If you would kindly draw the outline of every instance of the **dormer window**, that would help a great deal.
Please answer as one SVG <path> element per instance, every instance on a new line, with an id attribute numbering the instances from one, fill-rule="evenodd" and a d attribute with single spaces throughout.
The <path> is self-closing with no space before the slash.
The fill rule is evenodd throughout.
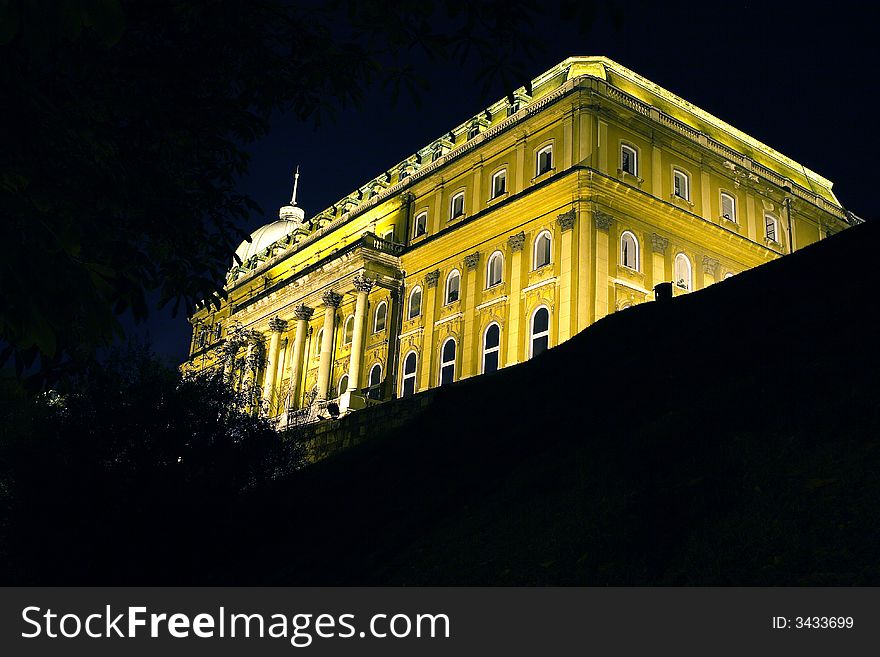
<path id="1" fill-rule="evenodd" d="M 452 197 L 450 204 L 450 220 L 464 216 L 465 212 L 464 208 L 465 196 L 464 192 L 459 192 Z"/>
<path id="2" fill-rule="evenodd" d="M 467 137 L 469 141 L 479 135 L 480 133 L 479 125 L 475 124 L 468 129 Z"/>
<path id="3" fill-rule="evenodd" d="M 638 166 L 638 154 L 636 149 L 626 144 L 622 144 L 620 156 L 621 166 L 620 165 L 621 172 L 629 174 L 633 176 L 637 176 Z"/>

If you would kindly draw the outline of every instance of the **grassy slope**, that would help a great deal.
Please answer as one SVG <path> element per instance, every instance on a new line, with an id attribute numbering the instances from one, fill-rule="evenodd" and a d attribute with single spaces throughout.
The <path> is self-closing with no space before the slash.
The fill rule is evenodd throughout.
<path id="1" fill-rule="evenodd" d="M 698 293 L 613 314 L 537 360 L 444 389 L 426 412 L 406 425 L 314 467 L 300 481 L 285 483 L 247 510 L 241 540 L 230 542 L 230 562 L 217 565 L 223 582 L 325 584 L 880 584 L 880 369 L 873 294 L 880 277 L 874 259 L 880 240 L 880 225 L 865 225 Z"/>

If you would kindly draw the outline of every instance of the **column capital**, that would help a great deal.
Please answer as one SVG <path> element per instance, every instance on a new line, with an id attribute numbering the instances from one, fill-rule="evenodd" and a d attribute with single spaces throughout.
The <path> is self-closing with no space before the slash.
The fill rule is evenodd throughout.
<path id="1" fill-rule="evenodd" d="M 511 251 L 516 252 L 520 251 L 524 248 L 525 242 L 525 234 L 522 230 L 518 233 L 510 236 L 507 242 L 509 247 Z"/>
<path id="2" fill-rule="evenodd" d="M 369 293 L 373 286 L 375 282 L 372 280 L 361 274 L 359 274 L 354 277 L 353 281 L 353 285 L 356 291 L 360 293 Z"/>
<path id="3" fill-rule="evenodd" d="M 286 330 L 287 326 L 287 322 L 277 317 L 274 317 L 269 320 L 269 329 L 273 332 L 280 333 Z"/>
<path id="4" fill-rule="evenodd" d="M 594 220 L 598 229 L 605 230 L 609 230 L 613 219 L 612 215 L 596 210 L 594 213 Z"/>
<path id="5" fill-rule="evenodd" d="M 666 249 L 668 246 L 669 240 L 656 233 L 652 233 L 651 239 L 653 251 L 659 253 L 665 253 Z"/>
<path id="6" fill-rule="evenodd" d="M 315 310 L 303 304 L 298 305 L 294 311 L 294 315 L 297 320 L 304 320 L 308 321 L 312 316 Z"/>
<path id="7" fill-rule="evenodd" d="M 427 288 L 436 288 L 440 275 L 439 269 L 426 273 L 424 281 Z"/>
<path id="8" fill-rule="evenodd" d="M 708 256 L 703 256 L 702 262 L 703 268 L 705 274 L 716 275 L 719 267 L 720 263 L 717 259 L 712 258 Z"/>
<path id="9" fill-rule="evenodd" d="M 576 216 L 574 208 L 570 208 L 566 213 L 559 214 L 556 221 L 562 231 L 564 232 L 573 228 L 575 222 Z"/>
<path id="10" fill-rule="evenodd" d="M 464 262 L 465 266 L 468 270 L 472 271 L 476 269 L 478 265 L 480 258 L 480 252 L 475 252 L 464 257 Z"/>
<path id="11" fill-rule="evenodd" d="M 336 292 L 331 290 L 327 290 L 322 296 L 322 301 L 326 307 L 339 308 L 337 307 L 341 304 L 342 296 Z"/>

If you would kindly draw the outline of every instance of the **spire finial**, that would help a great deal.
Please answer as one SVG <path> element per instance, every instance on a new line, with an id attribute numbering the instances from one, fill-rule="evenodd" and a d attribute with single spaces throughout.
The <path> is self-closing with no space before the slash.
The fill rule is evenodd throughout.
<path id="1" fill-rule="evenodd" d="M 291 206 L 296 206 L 296 198 L 298 182 L 299 174 L 299 165 L 297 165 L 294 176 L 294 182 L 292 195 L 291 200 Z"/>

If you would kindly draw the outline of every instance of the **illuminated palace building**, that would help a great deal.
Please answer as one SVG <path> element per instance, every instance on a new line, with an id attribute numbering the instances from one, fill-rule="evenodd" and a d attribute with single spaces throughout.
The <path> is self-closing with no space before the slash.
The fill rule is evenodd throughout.
<path id="1" fill-rule="evenodd" d="M 279 219 L 256 230 L 238 249 L 226 282 L 227 299 L 219 308 L 199 307 L 192 316 L 193 343 L 184 371 L 221 370 L 231 383 L 253 395 L 253 405 L 283 424 L 311 421 L 497 370 L 534 357 L 614 311 L 654 299 L 654 286 L 670 281 L 674 295 L 698 290 L 835 233 L 860 220 L 839 205 L 830 181 L 615 62 L 602 57 L 575 57 L 564 61 L 456 127 L 308 220 L 294 199 L 280 210 Z"/>

